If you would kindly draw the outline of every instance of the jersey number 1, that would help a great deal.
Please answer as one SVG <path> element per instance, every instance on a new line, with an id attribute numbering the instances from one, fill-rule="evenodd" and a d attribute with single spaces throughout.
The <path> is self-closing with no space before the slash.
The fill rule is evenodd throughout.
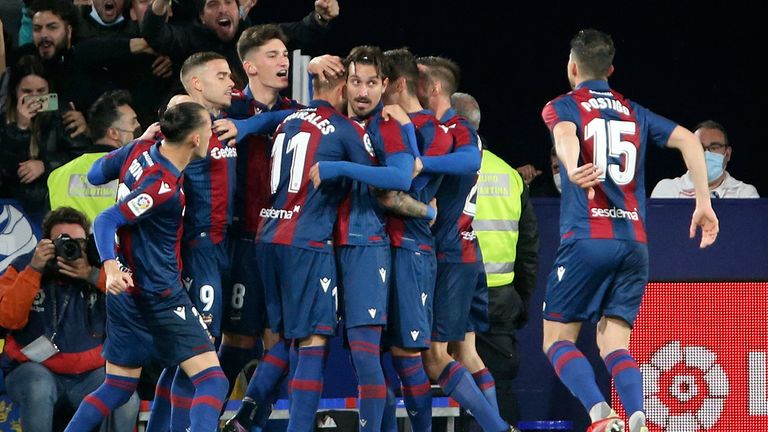
<path id="1" fill-rule="evenodd" d="M 302 183 L 304 172 L 304 168 L 308 145 L 311 135 L 309 132 L 299 132 L 288 140 L 285 154 L 293 153 L 291 165 L 288 189 L 288 193 L 298 193 Z M 280 133 L 275 138 L 272 150 L 272 159 L 271 176 L 270 181 L 272 194 L 276 193 L 278 188 L 281 176 L 281 169 L 283 154 L 283 149 L 285 138 L 285 133 Z"/>
<path id="2" fill-rule="evenodd" d="M 593 139 L 593 164 L 602 170 L 600 181 L 605 181 L 607 173 L 616 185 L 625 185 L 631 183 L 635 176 L 637 157 L 637 149 L 633 143 L 622 139 L 626 135 L 635 135 L 637 126 L 634 122 L 615 120 L 607 120 L 600 118 L 595 118 L 586 125 L 584 135 L 586 140 Z M 608 157 L 620 158 L 624 155 L 624 170 L 620 163 L 608 163 Z"/>

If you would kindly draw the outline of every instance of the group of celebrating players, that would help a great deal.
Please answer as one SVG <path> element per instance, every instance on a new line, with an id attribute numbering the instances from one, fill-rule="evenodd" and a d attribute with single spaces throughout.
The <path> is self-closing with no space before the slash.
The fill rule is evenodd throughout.
<path id="1" fill-rule="evenodd" d="M 431 380 L 469 411 L 485 432 L 516 430 L 499 417 L 493 379 L 475 350 L 474 334 L 487 329 L 487 290 L 480 249 L 472 229 L 481 149 L 476 131 L 451 108 L 450 97 L 458 88 L 459 70 L 454 62 L 440 57 L 414 57 L 406 48 L 383 52 L 374 46 L 356 46 L 345 59 L 325 55 L 310 62 L 314 99 L 305 108 L 279 94 L 288 86 L 289 60 L 285 37 L 276 25 L 262 25 L 244 31 L 236 46 L 249 82 L 243 91 L 235 90 L 226 58 L 210 51 L 194 54 L 182 65 L 181 80 L 187 94 L 174 97 L 153 131 L 156 138 L 135 141 L 95 162 L 87 178 L 95 185 L 119 178 L 118 203 L 95 219 L 94 233 L 108 279 L 108 331 L 103 355 L 107 362 L 107 378 L 101 387 L 85 398 L 66 431 L 90 430 L 134 392 L 143 366 L 153 359 L 166 367 L 158 383 L 148 431 L 218 431 L 220 412 L 235 379 L 262 340 L 267 351 L 250 381 L 241 409 L 224 427 L 227 432 L 263 429 L 283 380 L 288 379 L 291 405 L 288 431 L 312 431 L 322 391 L 329 337 L 335 334 L 340 316 L 358 383 L 360 431 L 396 430 L 394 409 L 381 364 L 381 351 L 390 351 L 410 420 L 416 431 L 432 430 Z M 575 153 L 563 158 L 558 140 L 571 132 L 558 129 L 571 120 L 568 110 L 588 109 L 557 99 L 544 113 L 573 184 L 566 191 L 579 199 L 563 205 L 593 207 L 592 195 L 598 193 L 598 204 L 619 201 L 603 192 L 600 164 L 576 166 Z M 580 357 L 569 340 L 571 328 L 544 327 L 551 360 L 565 384 Z M 545 316 L 551 323 L 593 318 L 566 312 L 569 299 L 548 292 Z M 640 120 L 656 139 L 672 141 L 674 124 L 642 111 Z M 623 224 L 608 236 L 644 242 L 634 221 L 594 217 L 598 224 Z M 625 426 L 611 411 L 595 411 L 593 431 L 620 431 Z M 572 255 L 558 255 L 567 278 L 578 275 Z M 631 323 L 637 311 L 631 306 L 611 314 L 613 320 Z M 579 231 L 582 219 L 565 239 L 595 238 L 596 229 Z M 701 199 L 702 211 L 717 223 L 708 200 Z M 612 352 L 624 372 L 629 360 Z M 592 88 L 611 98 L 610 88 Z M 606 403 L 597 398 L 587 408 Z"/>

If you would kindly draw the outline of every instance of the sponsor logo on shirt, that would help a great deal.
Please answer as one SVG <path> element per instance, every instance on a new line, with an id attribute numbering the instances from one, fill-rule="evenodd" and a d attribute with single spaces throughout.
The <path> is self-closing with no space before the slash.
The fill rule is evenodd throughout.
<path id="1" fill-rule="evenodd" d="M 237 151 L 235 147 L 230 147 L 216 147 L 211 150 L 211 156 L 213 159 L 236 158 L 237 156 Z"/>
<path id="2" fill-rule="evenodd" d="M 301 206 L 297 205 L 298 206 L 294 206 L 293 210 L 280 209 L 270 208 L 262 208 L 260 212 L 260 217 L 264 218 L 277 219 L 282 219 L 289 220 L 293 218 L 294 214 L 300 211 Z"/>
<path id="3" fill-rule="evenodd" d="M 639 215 L 636 208 L 634 211 L 630 211 L 619 208 L 614 207 L 609 209 L 607 208 L 591 208 L 591 217 L 596 218 L 605 218 L 626 219 L 634 221 L 639 221 Z"/>

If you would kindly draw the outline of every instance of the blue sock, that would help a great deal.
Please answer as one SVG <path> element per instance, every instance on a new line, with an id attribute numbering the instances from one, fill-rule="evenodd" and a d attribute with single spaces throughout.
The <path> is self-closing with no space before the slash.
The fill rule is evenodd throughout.
<path id="1" fill-rule="evenodd" d="M 228 395 L 230 394 L 239 374 L 247 362 L 254 358 L 254 349 L 248 348 L 243 348 L 225 345 L 222 344 L 219 348 L 218 355 L 221 367 L 229 383 L 229 388 Z"/>
<path id="2" fill-rule="evenodd" d="M 432 411 L 432 405 L 431 386 L 428 378 L 423 366 L 421 356 L 410 357 L 406 356 L 396 356 L 392 356 L 394 366 L 397 373 L 400 378 L 403 397 L 406 408 L 414 431 L 418 432 L 431 431 Z"/>
<path id="3" fill-rule="evenodd" d="M 288 407 L 290 412 L 292 400 L 292 383 L 299 360 L 298 355 L 298 348 L 295 342 L 296 341 L 292 341 L 289 350 L 289 372 L 287 378 Z"/>
<path id="4" fill-rule="evenodd" d="M 319 405 L 323 384 L 323 373 L 328 346 L 311 346 L 298 348 L 298 360 L 294 376 L 291 382 L 291 407 L 287 432 L 309 432 L 315 430 L 315 416 Z"/>
<path id="5" fill-rule="evenodd" d="M 115 409 L 126 403 L 130 398 L 134 392 L 140 379 L 107 374 L 104 383 L 96 390 L 84 398 L 64 432 L 90 431 L 102 423 L 103 420 Z"/>
<path id="6" fill-rule="evenodd" d="M 398 432 L 398 427 L 396 413 L 396 405 L 397 399 L 395 393 L 396 388 L 393 386 L 397 385 L 387 380 L 386 380 L 387 391 L 384 410 L 382 414 L 382 423 L 381 428 L 382 432 Z"/>
<path id="7" fill-rule="evenodd" d="M 380 362 L 384 374 L 387 391 L 385 405 L 383 413 L 381 428 L 382 432 L 398 432 L 398 427 L 396 415 L 396 405 L 397 401 L 396 396 L 396 392 L 399 385 L 396 376 L 392 374 L 390 370 L 384 366 L 385 358 L 383 352 L 380 357 Z"/>
<path id="8" fill-rule="evenodd" d="M 471 412 L 475 419 L 484 431 L 490 432 L 493 431 L 500 432 L 509 430 L 509 426 L 500 416 L 498 412 L 486 399 L 484 394 L 480 391 L 470 373 L 458 361 L 451 361 L 444 369 L 438 379 L 438 383 L 446 394 L 456 400 L 462 407 Z"/>
<path id="9" fill-rule="evenodd" d="M 472 374 L 474 380 L 480 390 L 484 395 L 486 399 L 492 407 L 498 411 L 498 403 L 496 393 L 495 381 L 491 373 L 487 368 L 484 368 Z"/>
<path id="10" fill-rule="evenodd" d="M 202 371 L 189 378 L 195 387 L 195 391 L 190 410 L 191 432 L 205 432 L 218 430 L 221 409 L 225 399 L 228 388 L 226 377 L 219 366 L 213 366 Z"/>
<path id="11" fill-rule="evenodd" d="M 235 416 L 243 427 L 248 428 L 254 425 L 265 426 L 259 424 L 263 419 L 265 410 L 267 413 L 267 419 L 271 410 L 271 406 L 274 400 L 271 396 L 279 391 L 279 385 L 288 372 L 288 367 L 290 343 L 280 339 L 266 354 L 254 372 L 247 388 L 244 404 Z"/>
<path id="12" fill-rule="evenodd" d="M 171 387 L 175 373 L 177 367 L 172 367 L 163 370 L 157 382 L 149 419 L 145 432 L 168 432 L 170 429 L 171 415 Z"/>
<path id="13" fill-rule="evenodd" d="M 359 431 L 380 431 L 386 400 L 387 389 L 385 384 L 383 372 L 380 361 L 380 345 L 382 326 L 353 327 L 347 330 L 352 359 L 358 380 L 358 387 Z"/>
<path id="14" fill-rule="evenodd" d="M 587 411 L 591 410 L 597 403 L 606 402 L 596 383 L 594 372 L 589 362 L 584 356 L 582 352 L 570 341 L 558 341 L 551 346 L 546 353 L 548 357 L 562 383 L 567 387 L 572 394 L 578 398 Z"/>
<path id="15" fill-rule="evenodd" d="M 171 388 L 171 415 L 170 432 L 185 432 L 190 425 L 190 410 L 195 392 L 195 388 L 190 379 L 183 370 L 179 366 L 175 374 Z"/>
<path id="16" fill-rule="evenodd" d="M 605 359 L 605 363 L 612 377 L 613 377 L 616 390 L 619 395 L 624 408 L 628 416 L 639 411 L 644 411 L 643 402 L 643 382 L 642 375 L 635 360 L 626 349 L 619 349 L 609 354 Z"/>

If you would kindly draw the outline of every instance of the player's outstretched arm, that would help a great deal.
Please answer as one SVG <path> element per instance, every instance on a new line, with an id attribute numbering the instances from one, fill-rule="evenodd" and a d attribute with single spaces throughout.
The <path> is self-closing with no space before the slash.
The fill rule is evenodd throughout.
<path id="1" fill-rule="evenodd" d="M 601 169 L 590 163 L 579 166 L 578 162 L 580 150 L 580 143 L 576 131 L 576 125 L 568 121 L 563 121 L 556 124 L 552 129 L 552 133 L 557 154 L 567 172 L 570 181 L 587 192 L 588 199 L 593 199 L 595 194 L 594 187 L 600 183 L 599 177 L 602 173 Z"/>
<path id="2" fill-rule="evenodd" d="M 347 161 L 322 161 L 315 164 L 310 171 L 310 175 L 316 187 L 324 180 L 340 177 L 347 177 L 370 185 L 379 188 L 406 191 L 411 187 L 414 159 L 411 155 L 404 153 L 399 153 L 388 157 L 387 166 L 369 166 Z"/>
<path id="3" fill-rule="evenodd" d="M 701 249 L 714 243 L 719 231 L 719 222 L 711 204 L 707 179 L 706 165 L 701 144 L 697 137 L 687 129 L 677 126 L 673 131 L 668 140 L 667 146 L 678 149 L 682 155 L 687 167 L 690 172 L 696 195 L 696 208 L 693 214 L 689 231 L 690 238 L 694 238 L 698 226 L 702 228 Z"/>

